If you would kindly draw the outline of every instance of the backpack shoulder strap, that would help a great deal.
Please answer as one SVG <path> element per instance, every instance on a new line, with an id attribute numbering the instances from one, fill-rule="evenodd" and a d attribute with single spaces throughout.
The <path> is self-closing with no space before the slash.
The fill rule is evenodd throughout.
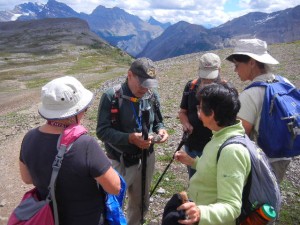
<path id="1" fill-rule="evenodd" d="M 75 124 L 67 127 L 63 132 L 60 137 L 61 137 L 60 141 L 58 148 L 62 145 L 64 145 L 68 148 L 66 149 L 69 150 L 72 144 L 82 135 L 87 133 L 87 129 L 83 126 L 81 125 Z"/>
<path id="2" fill-rule="evenodd" d="M 64 155 L 71 147 L 74 142 L 82 135 L 88 132 L 87 131 L 82 125 L 75 124 L 67 127 L 59 137 L 57 144 L 57 148 L 58 152 L 53 163 L 52 168 L 52 172 L 49 187 L 48 185 L 49 193 L 47 199 L 51 199 L 53 206 L 55 225 L 59 225 L 58 213 L 57 208 L 57 204 L 55 196 L 55 186 L 57 177 L 63 161 Z"/>
<path id="3" fill-rule="evenodd" d="M 246 142 L 245 141 L 245 137 L 247 136 L 236 135 L 238 136 L 233 136 L 228 138 L 221 146 L 218 151 L 217 156 L 217 162 L 218 162 L 222 149 L 226 147 L 227 145 L 232 144 L 240 144 L 247 148 Z"/>
<path id="4" fill-rule="evenodd" d="M 272 79 L 264 81 L 256 81 L 247 86 L 244 90 L 248 89 L 252 87 L 259 87 L 259 86 L 263 87 L 267 87 L 271 84 L 277 83 L 291 85 L 291 84 L 286 81 L 285 78 L 279 75 L 275 75 L 275 79 Z"/>
<path id="5" fill-rule="evenodd" d="M 194 90 L 196 86 L 200 84 L 200 82 L 201 82 L 199 78 L 197 78 L 191 81 L 190 82 L 190 86 L 189 90 L 192 91 Z"/>
<path id="6" fill-rule="evenodd" d="M 152 92 L 151 101 L 152 101 L 154 116 L 155 121 L 158 123 L 163 121 L 163 119 L 160 109 L 160 103 L 158 98 L 159 98 L 156 92 Z"/>
<path id="7" fill-rule="evenodd" d="M 113 87 L 114 94 L 113 95 L 113 102 L 114 100 L 116 101 L 111 103 L 115 104 L 117 103 L 120 104 L 119 101 L 120 100 L 123 93 L 123 91 L 121 85 L 122 84 L 119 84 Z"/>
<path id="8" fill-rule="evenodd" d="M 115 126 L 118 124 L 119 116 L 119 112 L 120 104 L 122 104 L 122 97 L 121 99 L 122 91 L 121 84 L 119 84 L 113 87 L 113 91 L 114 91 L 111 103 L 111 123 L 114 127 Z"/>
<path id="9" fill-rule="evenodd" d="M 249 200 L 250 191 L 252 182 L 252 166 L 246 183 L 243 189 L 242 196 L 242 203 L 241 214 L 237 219 L 237 224 L 245 219 L 246 213 L 247 212 L 251 211 L 251 207 L 252 207 L 251 203 Z M 236 135 L 238 136 L 233 136 L 227 139 L 221 146 L 218 151 L 217 156 L 217 163 L 220 156 L 222 149 L 228 145 L 233 144 L 240 144 L 247 148 L 250 155 L 250 150 L 248 144 L 249 146 L 249 141 L 251 142 L 247 135 L 242 136 L 240 135 Z"/>

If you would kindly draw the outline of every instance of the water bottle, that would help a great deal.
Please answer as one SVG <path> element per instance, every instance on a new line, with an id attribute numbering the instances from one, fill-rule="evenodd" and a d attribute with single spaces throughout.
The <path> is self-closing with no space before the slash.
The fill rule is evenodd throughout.
<path id="1" fill-rule="evenodd" d="M 268 224 L 268 222 L 276 218 L 276 213 L 275 209 L 271 206 L 267 204 L 265 204 L 263 205 L 251 213 L 240 225 L 264 225 Z"/>

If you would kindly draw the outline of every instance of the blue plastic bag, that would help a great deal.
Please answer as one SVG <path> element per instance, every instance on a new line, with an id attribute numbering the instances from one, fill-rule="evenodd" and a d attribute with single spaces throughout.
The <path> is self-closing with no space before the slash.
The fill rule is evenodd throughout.
<path id="1" fill-rule="evenodd" d="M 127 225 L 127 221 L 122 209 L 123 202 L 126 195 L 126 183 L 123 177 L 119 174 L 120 179 L 121 183 L 121 189 L 119 194 L 118 195 L 114 195 L 110 194 L 107 193 L 105 205 L 106 205 L 106 222 L 110 225 Z"/>

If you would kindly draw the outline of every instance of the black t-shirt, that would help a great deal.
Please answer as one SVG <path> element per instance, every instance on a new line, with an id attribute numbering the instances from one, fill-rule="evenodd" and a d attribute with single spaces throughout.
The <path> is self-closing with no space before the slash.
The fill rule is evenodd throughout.
<path id="1" fill-rule="evenodd" d="M 57 178 L 56 187 L 56 199 L 58 206 L 60 225 L 98 225 L 101 212 L 104 206 L 104 192 L 100 185 L 99 186 L 94 178 L 102 175 L 110 168 L 111 163 L 94 138 L 88 135 L 82 135 L 76 140 L 71 148 L 65 155 Z M 45 199 L 48 192 L 48 187 L 52 171 L 52 164 L 57 153 L 57 142 L 60 135 L 42 133 L 37 128 L 28 132 L 25 136 L 22 143 L 20 155 L 20 159 L 27 167 L 33 180 L 33 184 L 37 187 L 42 199 Z"/>
<path id="2" fill-rule="evenodd" d="M 188 82 L 187 83 L 184 89 L 180 106 L 180 108 L 187 110 L 187 115 L 190 123 L 192 124 L 193 128 L 193 132 L 189 137 L 186 144 L 190 149 L 191 150 L 202 152 L 204 147 L 206 143 L 210 141 L 212 134 L 211 130 L 205 127 L 204 127 L 202 122 L 198 117 L 197 111 L 197 107 L 196 106 L 200 104 L 196 98 L 196 92 L 198 88 L 199 84 L 199 82 L 197 82 L 191 91 L 191 86 L 192 80 Z"/>

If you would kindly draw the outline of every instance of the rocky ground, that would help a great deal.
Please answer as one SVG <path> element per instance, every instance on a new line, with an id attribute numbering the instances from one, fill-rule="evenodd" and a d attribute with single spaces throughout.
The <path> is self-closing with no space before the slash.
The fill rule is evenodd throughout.
<path id="1" fill-rule="evenodd" d="M 0 180 L 0 225 L 6 224 L 8 218 L 13 208 L 17 205 L 25 191 L 31 188 L 31 186 L 23 184 L 19 176 L 18 163 L 18 156 L 21 142 L 24 135 L 29 129 L 38 126 L 44 122 L 37 113 L 37 106 L 39 99 L 39 89 L 32 89 L 8 95 L 1 95 L 0 124 L 0 169 L 1 173 Z M 159 79 L 160 83 L 159 92 L 160 92 L 165 123 L 170 135 L 168 143 L 162 146 L 157 146 L 155 155 L 159 158 L 167 154 L 171 155 L 177 147 L 180 141 L 182 133 L 181 127 L 177 118 L 177 111 L 179 106 L 182 90 L 187 80 L 195 77 L 197 69 L 197 61 L 201 54 L 193 54 L 172 59 L 161 61 L 157 63 L 159 69 L 160 75 Z M 294 45 L 273 49 L 275 55 L 279 61 L 284 61 L 290 64 L 288 67 L 284 64 L 284 71 L 295 84 L 299 87 L 299 66 L 299 45 Z M 290 200 L 297 198 L 299 204 L 300 174 L 300 157 L 293 160 L 288 170 L 285 182 L 292 186 L 294 191 L 283 192 L 284 204 L 289 204 Z M 164 206 L 169 197 L 173 193 L 167 193 L 167 188 L 159 186 L 157 191 L 151 200 L 150 211 L 147 217 L 150 224 L 160 224 L 161 219 Z M 89 129 L 92 135 L 94 134 L 95 126 L 94 116 L 96 112 L 100 96 L 103 90 L 110 86 L 120 82 L 124 77 L 118 79 L 105 82 L 101 88 L 93 90 L 96 95 L 94 103 L 89 111 L 84 123 Z M 176 183 L 170 183 L 172 190 L 176 190 L 176 186 L 180 183 L 186 189 L 188 182 L 186 168 L 178 163 L 174 163 L 170 166 L 169 171 L 176 175 Z M 222 73 L 225 78 L 235 84 L 241 90 L 243 86 L 234 73 L 232 65 L 224 62 Z M 166 160 L 157 162 L 157 171 L 162 172 L 170 160 Z M 229 50 L 217 52 L 223 59 L 227 55 Z M 278 67 L 276 70 L 282 73 L 283 69 Z M 291 63 L 291 60 L 297 58 L 296 62 Z M 293 225 L 300 224 L 298 220 Z M 82 77 L 82 81 L 84 84 L 84 77 Z"/>

